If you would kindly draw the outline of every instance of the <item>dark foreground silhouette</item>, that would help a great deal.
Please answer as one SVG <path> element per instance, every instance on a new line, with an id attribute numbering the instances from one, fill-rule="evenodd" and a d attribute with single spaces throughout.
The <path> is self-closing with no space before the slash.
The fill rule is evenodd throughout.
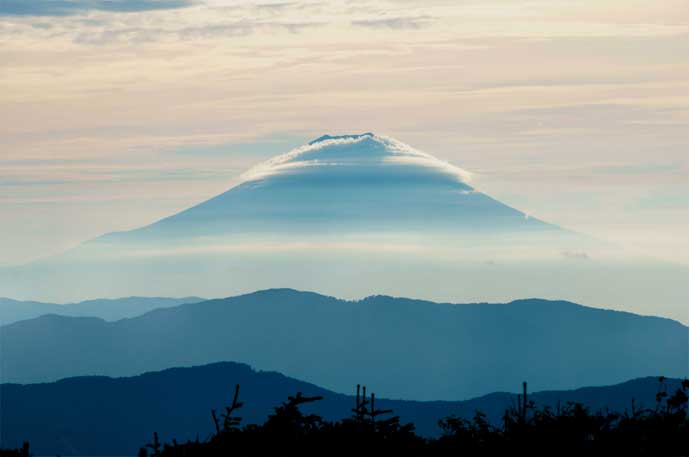
<path id="1" fill-rule="evenodd" d="M 21 385 L 0 383 L 0 447 L 19 448 L 24 441 L 30 441 L 33 454 L 43 456 L 134 456 L 143 443 L 149 442 L 154 431 L 158 432 L 161 441 L 168 442 L 175 437 L 179 443 L 197 438 L 206 439 L 216 430 L 208 412 L 228 402 L 228 386 L 241 385 L 241 400 L 247 405 L 241 410 L 242 424 L 263 424 L 274 411 L 274 407 L 296 392 L 310 397 L 322 396 L 324 400 L 303 404 L 301 410 L 306 414 L 317 414 L 327 421 L 337 421 L 348 415 L 356 399 L 354 389 L 347 395 L 274 372 L 256 370 L 247 365 L 233 362 L 220 362 L 202 366 L 175 368 L 124 378 L 96 376 L 68 378 L 54 383 Z M 502 426 L 505 409 L 517 402 L 517 394 L 510 392 L 494 392 L 479 397 L 457 401 L 414 401 L 375 397 L 376 408 L 393 410 L 402 423 L 414 422 L 416 435 L 427 438 L 438 438 L 444 432 L 438 425 L 438 419 L 452 415 L 471 418 L 477 410 L 482 411 L 491 425 Z M 572 390 L 529 392 L 529 399 L 540 407 L 549 406 L 553 409 L 568 402 L 581 403 L 593 411 L 605 410 L 618 411 L 630 410 L 632 397 L 636 408 L 654 407 L 658 390 L 658 376 L 630 380 L 614 385 L 577 388 Z M 667 378 L 664 384 L 671 393 L 681 386 L 682 379 Z M 376 388 L 368 391 L 387 392 L 375 384 Z M 432 371 L 426 376 L 436 376 Z"/>
<path id="2" fill-rule="evenodd" d="M 157 433 L 139 452 L 139 457 L 228 456 L 321 456 L 332 455 L 363 456 L 384 455 L 407 456 L 480 456 L 505 455 L 560 456 L 689 456 L 689 427 L 688 406 L 689 380 L 684 380 L 673 392 L 664 378 L 660 378 L 654 408 L 638 408 L 631 398 L 631 409 L 621 413 L 608 411 L 593 412 L 582 404 L 569 402 L 553 408 L 536 406 L 527 393 L 525 383 L 523 392 L 505 412 L 500 425 L 492 425 L 483 413 L 477 411 L 471 420 L 454 416 L 438 420 L 443 433 L 439 438 L 425 438 L 415 434 L 414 424 L 403 424 L 393 411 L 379 408 L 375 395 L 367 395 L 366 388 L 358 387 L 350 417 L 337 421 L 329 421 L 316 414 L 304 414 L 300 406 L 323 400 L 322 396 L 308 396 L 298 393 L 277 406 L 262 425 L 242 425 L 240 390 L 236 385 L 230 404 L 220 411 L 210 410 L 215 431 L 210 437 L 181 443 L 162 443 Z M 0 457 L 30 457 L 29 446 L 25 443 L 21 449 L 0 449 Z"/>
<path id="3" fill-rule="evenodd" d="M 651 409 L 636 409 L 632 400 L 632 409 L 623 413 L 606 411 L 592 412 L 581 404 L 567 403 L 554 409 L 547 407 L 540 408 L 528 399 L 526 387 L 515 405 L 505 411 L 502 426 L 492 426 L 480 411 L 470 420 L 451 416 L 438 421 L 444 433 L 437 439 L 423 438 L 415 434 L 413 424 L 402 424 L 391 410 L 377 409 L 375 396 L 357 386 L 357 395 L 351 417 L 338 421 L 328 421 L 315 414 L 304 414 L 299 406 L 321 400 L 321 396 L 308 397 L 298 393 L 276 407 L 263 425 L 241 426 L 240 410 L 244 405 L 239 399 L 239 384 L 235 389 L 231 404 L 221 413 L 210 411 L 216 431 L 209 439 L 202 441 L 198 439 L 182 444 L 175 442 L 162 444 L 156 432 L 152 441 L 139 451 L 139 456 L 171 457 L 186 456 L 254 455 L 259 456 L 391 455 L 400 456 L 454 455 L 619 456 L 689 456 L 689 421 L 687 415 L 687 397 L 689 381 L 685 380 L 675 392 L 669 392 L 661 377 L 655 407 Z"/>
<path id="4" fill-rule="evenodd" d="M 0 457 L 29 457 L 32 455 L 29 450 L 29 443 L 25 442 L 21 448 L 17 449 L 0 449 Z"/>

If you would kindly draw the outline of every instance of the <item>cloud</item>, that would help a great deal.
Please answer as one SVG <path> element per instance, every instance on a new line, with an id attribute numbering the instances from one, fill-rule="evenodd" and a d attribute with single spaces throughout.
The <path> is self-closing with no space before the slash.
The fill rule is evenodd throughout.
<path id="1" fill-rule="evenodd" d="M 296 34 L 307 28 L 320 27 L 322 23 L 263 21 L 241 20 L 240 21 L 175 28 L 153 28 L 148 26 L 117 28 L 113 27 L 100 30 L 87 30 L 74 36 L 74 42 L 79 44 L 102 45 L 121 42 L 128 43 L 153 43 L 167 38 L 182 40 L 182 41 L 212 39 L 220 37 L 239 37 L 248 36 L 261 31 L 285 31 L 289 33 Z"/>
<path id="2" fill-rule="evenodd" d="M 396 30 L 407 29 L 418 29 L 428 25 L 433 19 L 429 16 L 418 16 L 414 17 L 395 17 L 389 18 L 369 19 L 355 20 L 351 21 L 352 25 L 357 26 L 381 29 L 392 29 Z"/>
<path id="3" fill-rule="evenodd" d="M 242 175 L 242 181 L 257 181 L 273 175 L 313 167 L 332 167 L 346 169 L 353 167 L 363 171 L 375 164 L 390 167 L 411 165 L 447 176 L 466 185 L 467 190 L 471 190 L 466 183 L 472 178 L 469 172 L 389 137 L 377 135 L 370 133 L 335 136 L 326 135 L 281 155 L 272 158 L 267 161 L 252 168 Z"/>
<path id="4" fill-rule="evenodd" d="M 219 36 L 238 36 L 249 35 L 259 30 L 284 30 L 291 33 L 298 33 L 304 29 L 322 26 L 323 24 L 318 22 L 260 21 L 242 20 L 232 23 L 198 26 L 200 27 L 188 27 L 175 32 L 182 39 L 208 38 Z"/>
<path id="5" fill-rule="evenodd" d="M 260 3 L 253 6 L 258 10 L 269 11 L 275 13 L 280 13 L 287 9 L 292 8 L 298 8 L 304 6 L 294 2 L 277 2 L 273 3 Z"/>
<path id="6" fill-rule="evenodd" d="M 584 252 L 572 251 L 562 251 L 562 256 L 569 259 L 578 260 L 586 260 L 590 259 L 590 258 L 588 254 Z"/>
<path id="7" fill-rule="evenodd" d="M 192 4 L 192 0 L 0 0 L 0 15 L 21 16 L 64 16 L 76 14 L 91 10 L 114 12 L 134 12 L 188 7 Z"/>

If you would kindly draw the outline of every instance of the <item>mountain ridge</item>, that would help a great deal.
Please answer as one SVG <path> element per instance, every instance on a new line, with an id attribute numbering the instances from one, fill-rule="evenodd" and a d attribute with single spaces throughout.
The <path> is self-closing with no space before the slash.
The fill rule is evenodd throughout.
<path id="1" fill-rule="evenodd" d="M 400 299 L 347 301 L 312 293 L 289 292 L 280 289 L 156 310 L 138 317 L 111 322 L 50 316 L 0 327 L 3 356 L 0 365 L 4 382 L 37 382 L 84 374 L 124 375 L 176 366 L 186 366 L 232 359 L 263 369 L 270 369 L 342 392 L 363 375 L 392 396 L 430 400 L 429 396 L 458 399 L 507 388 L 529 378 L 534 389 L 612 383 L 657 371 L 676 377 L 688 376 L 689 329 L 679 322 L 578 306 L 552 306 L 550 302 L 537 301 L 529 308 L 499 304 L 447 305 Z"/>
<path id="2" fill-rule="evenodd" d="M 315 297 L 322 297 L 346 304 L 351 304 L 372 302 L 377 305 L 388 304 L 379 302 L 395 302 L 399 305 L 406 303 L 417 305 L 421 304 L 440 307 L 456 306 L 461 307 L 486 306 L 522 306 L 531 307 L 536 306 L 543 307 L 562 306 L 609 313 L 667 321 L 688 328 L 684 323 L 667 317 L 642 314 L 609 308 L 602 308 L 585 305 L 566 300 L 553 300 L 536 297 L 522 298 L 500 303 L 482 302 L 455 303 L 451 302 L 440 302 L 381 294 L 373 294 L 357 299 L 341 299 L 337 297 L 312 291 L 302 291 L 291 288 L 283 287 L 281 288 L 270 288 L 233 296 L 208 299 L 193 298 L 200 301 L 191 301 L 168 306 L 154 308 L 133 316 L 123 317 L 115 320 L 107 319 L 98 316 L 78 315 L 71 315 L 56 313 L 46 313 L 36 317 L 22 320 L 75 318 L 102 321 L 106 323 L 111 323 L 158 313 L 164 313 L 168 310 L 185 306 L 191 306 L 201 303 L 205 303 L 211 305 L 217 302 L 224 302 L 231 299 L 257 297 L 266 298 L 273 294 L 289 293 L 299 297 L 303 294 Z M 80 303 L 99 301 L 101 299 L 92 299 Z M 7 299 L 20 303 L 26 302 L 11 299 Z M 16 322 L 11 322 L 3 325 L 11 325 Z M 118 299 L 102 299 L 115 301 Z M 70 306 L 68 304 L 55 306 Z M 1 301 L 6 297 L 0 297 Z"/>
<path id="3" fill-rule="evenodd" d="M 99 317 L 107 321 L 112 321 L 124 318 L 137 316 L 154 309 L 180 305 L 186 303 L 204 301 L 201 297 L 182 297 L 178 298 L 166 297 L 152 297 L 130 296 L 117 298 L 99 298 L 70 303 L 61 304 L 27 300 L 18 300 L 0 296 L 0 326 L 49 314 L 78 317 L 83 316 Z"/>

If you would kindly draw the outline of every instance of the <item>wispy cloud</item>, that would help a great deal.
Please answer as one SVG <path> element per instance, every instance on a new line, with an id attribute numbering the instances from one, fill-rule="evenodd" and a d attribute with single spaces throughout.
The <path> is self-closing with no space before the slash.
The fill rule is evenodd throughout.
<path id="1" fill-rule="evenodd" d="M 96 45 L 118 43 L 147 43 L 159 41 L 168 38 L 176 39 L 185 41 L 190 40 L 202 40 L 206 39 L 249 36 L 260 31 L 285 31 L 291 33 L 297 33 L 308 28 L 319 27 L 321 23 L 303 22 L 259 21 L 247 20 L 239 20 L 220 23 L 178 28 L 129 27 L 119 28 L 112 27 L 99 30 L 85 30 L 74 38 L 75 42 L 81 44 L 91 44 Z"/>
<path id="2" fill-rule="evenodd" d="M 92 10 L 115 12 L 136 12 L 187 7 L 192 4 L 192 0 L 0 0 L 0 15 L 25 16 L 64 16 L 77 14 Z"/>
<path id="3" fill-rule="evenodd" d="M 590 259 L 589 255 L 587 253 L 578 251 L 563 251 L 562 254 L 563 257 L 574 260 L 586 260 Z"/>
<path id="4" fill-rule="evenodd" d="M 422 27 L 427 26 L 432 22 L 433 18 L 429 16 L 417 16 L 415 17 L 400 17 L 378 18 L 355 20 L 351 21 L 352 25 L 356 26 L 373 28 L 396 29 L 418 29 Z"/>

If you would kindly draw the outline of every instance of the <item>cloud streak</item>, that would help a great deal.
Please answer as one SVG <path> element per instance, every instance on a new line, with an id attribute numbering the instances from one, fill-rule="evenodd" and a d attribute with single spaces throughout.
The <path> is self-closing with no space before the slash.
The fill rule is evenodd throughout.
<path id="1" fill-rule="evenodd" d="M 418 29 L 430 25 L 433 19 L 429 16 L 418 16 L 416 17 L 402 17 L 380 18 L 356 20 L 351 21 L 351 24 L 355 26 L 379 29 L 392 29 L 396 30 L 413 29 Z"/>
<path id="2" fill-rule="evenodd" d="M 128 43 L 149 43 L 159 41 L 164 38 L 171 38 L 183 41 L 194 40 L 201 40 L 228 37 L 242 37 L 251 35 L 260 31 L 285 31 L 294 34 L 308 28 L 319 27 L 321 23 L 238 20 L 240 21 L 229 22 L 200 26 L 193 26 L 176 29 L 141 27 L 119 28 L 121 29 L 110 28 L 102 30 L 84 32 L 74 38 L 75 43 L 84 44 L 99 45 L 123 42 Z"/>
<path id="3" fill-rule="evenodd" d="M 78 14 L 92 10 L 112 12 L 138 12 L 156 10 L 181 8 L 193 5 L 190 0 L 0 0 L 0 15 L 15 16 L 65 16 Z"/>
<path id="4" fill-rule="evenodd" d="M 589 255 L 587 253 L 578 251 L 562 251 L 562 256 L 569 259 L 578 260 L 586 260 L 590 259 Z"/>

